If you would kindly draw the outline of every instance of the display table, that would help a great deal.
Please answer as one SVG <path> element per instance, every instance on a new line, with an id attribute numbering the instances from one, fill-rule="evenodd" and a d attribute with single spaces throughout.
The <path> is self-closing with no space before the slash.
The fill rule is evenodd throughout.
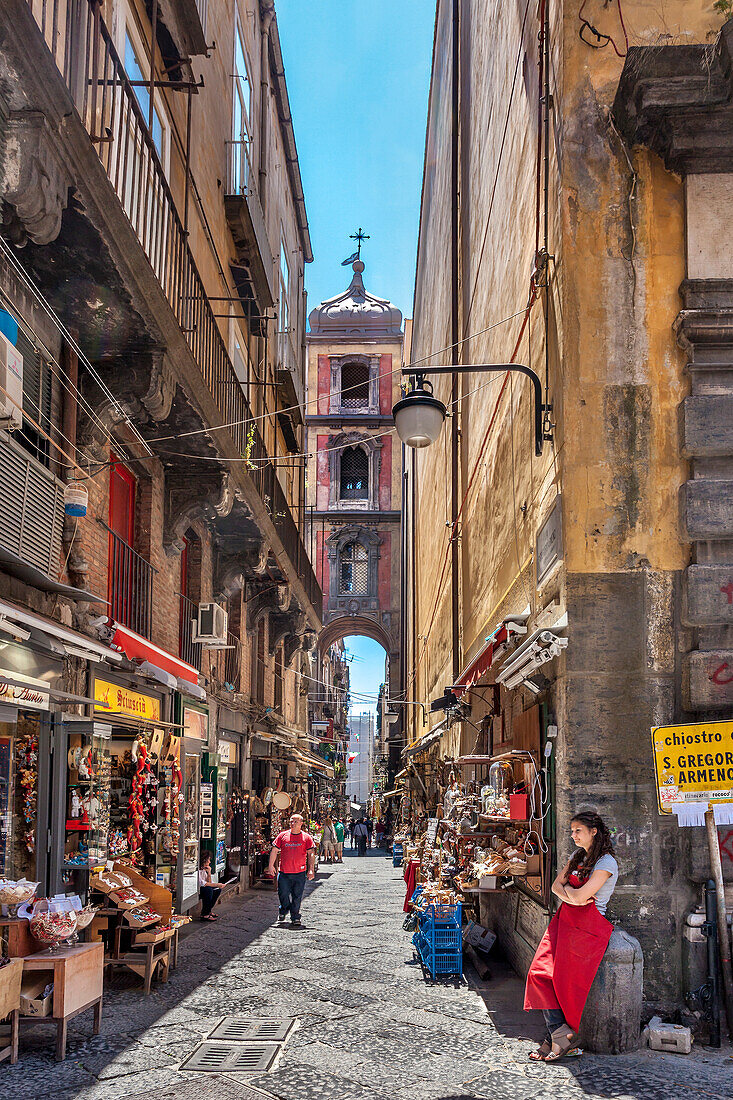
<path id="1" fill-rule="evenodd" d="M 13 958 L 8 964 L 0 969 L 0 1020 L 9 1017 L 10 1023 L 10 1043 L 0 1050 L 0 1061 L 9 1057 L 12 1065 L 18 1061 L 18 1038 L 20 995 L 23 970 L 23 961 L 18 958 Z"/>
<path id="2" fill-rule="evenodd" d="M 113 970 L 126 968 L 143 978 L 145 996 L 150 993 L 153 978 L 157 968 L 161 967 L 160 981 L 167 982 L 170 968 L 171 942 L 178 937 L 175 928 L 161 933 L 150 942 L 135 942 L 131 950 L 124 952 L 118 949 L 115 956 L 105 959 L 105 966 Z"/>
<path id="3" fill-rule="evenodd" d="M 40 944 L 31 934 L 28 919 L 22 918 L 0 917 L 0 930 L 7 940 L 7 954 L 12 958 L 20 958 L 38 952 Z"/>
<path id="4" fill-rule="evenodd" d="M 94 1009 L 93 1033 L 99 1034 L 102 1010 L 104 959 L 104 950 L 102 942 L 91 942 L 63 948 L 51 954 L 44 952 L 26 956 L 21 960 L 24 972 L 48 972 L 48 981 L 54 984 L 52 1014 L 48 1017 L 22 1017 L 24 1023 L 41 1023 L 53 1021 L 57 1026 L 56 1061 L 63 1061 L 66 1056 L 67 1026 L 69 1020 L 90 1008 Z"/>

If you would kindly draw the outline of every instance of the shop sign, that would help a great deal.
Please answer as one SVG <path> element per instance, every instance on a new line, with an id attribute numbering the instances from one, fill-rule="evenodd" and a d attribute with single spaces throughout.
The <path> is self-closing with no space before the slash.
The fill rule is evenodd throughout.
<path id="1" fill-rule="evenodd" d="M 221 764 L 225 766 L 235 766 L 237 763 L 237 744 L 233 742 L 220 740 L 218 746 L 218 750 Z"/>
<path id="2" fill-rule="evenodd" d="M 184 707 L 183 715 L 184 731 L 186 736 L 204 740 L 208 740 L 208 714 L 195 709 Z"/>
<path id="3" fill-rule="evenodd" d="M 2 679 L 2 673 L 0 673 L 0 703 L 9 704 L 25 709 L 31 709 L 48 710 L 50 706 L 50 698 L 48 690 L 48 685 L 42 682 L 28 680 L 26 685 L 26 678 L 14 673 L 11 678 L 12 682 Z"/>
<path id="4" fill-rule="evenodd" d="M 718 804 L 733 801 L 733 721 L 656 727 L 651 729 L 651 736 L 660 814 L 672 814 L 672 806 L 692 802 L 710 802 Z"/>
<path id="5" fill-rule="evenodd" d="M 96 707 L 106 713 L 116 713 L 130 716 L 149 721 L 160 720 L 161 716 L 160 700 L 155 698 L 119 685 L 94 677 L 94 697 L 97 702 Z"/>
<path id="6" fill-rule="evenodd" d="M 558 496 L 549 515 L 538 532 L 536 543 L 536 556 L 537 586 L 541 585 L 548 576 L 558 562 L 562 560 L 561 500 L 560 496 Z"/>

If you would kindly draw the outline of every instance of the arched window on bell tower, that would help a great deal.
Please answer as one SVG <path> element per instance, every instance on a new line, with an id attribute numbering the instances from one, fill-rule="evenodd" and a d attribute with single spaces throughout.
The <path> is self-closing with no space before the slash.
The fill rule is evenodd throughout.
<path id="1" fill-rule="evenodd" d="M 367 362 L 345 362 L 341 369 L 341 408 L 352 410 L 369 409 L 369 398 L 370 370 Z"/>
<path id="2" fill-rule="evenodd" d="M 369 591 L 369 555 L 365 546 L 355 541 L 347 544 L 343 547 L 339 555 L 339 595 L 367 595 Z"/>
<path id="3" fill-rule="evenodd" d="M 362 446 L 347 446 L 342 452 L 340 470 L 340 500 L 369 500 L 369 457 Z"/>

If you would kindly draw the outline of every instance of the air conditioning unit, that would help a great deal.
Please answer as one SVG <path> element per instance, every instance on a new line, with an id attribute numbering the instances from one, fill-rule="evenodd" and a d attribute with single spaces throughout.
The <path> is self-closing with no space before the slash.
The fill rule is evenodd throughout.
<path id="1" fill-rule="evenodd" d="M 23 423 L 23 357 L 5 335 L 0 332 L 0 388 L 0 425 L 11 430 L 22 429 Z"/>
<path id="2" fill-rule="evenodd" d="M 212 602 L 199 604 L 197 619 L 193 621 L 193 641 L 210 648 L 227 648 L 228 616 L 226 610 L 218 604 Z"/>

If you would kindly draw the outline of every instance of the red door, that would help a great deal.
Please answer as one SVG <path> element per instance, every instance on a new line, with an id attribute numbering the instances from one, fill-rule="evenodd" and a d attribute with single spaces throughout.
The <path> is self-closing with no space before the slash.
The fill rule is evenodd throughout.
<path id="1" fill-rule="evenodd" d="M 110 617 L 127 626 L 133 628 L 132 618 L 135 581 L 135 557 L 132 545 L 134 534 L 135 478 L 111 453 L 109 511 L 109 562 L 108 597 L 110 604 Z"/>

